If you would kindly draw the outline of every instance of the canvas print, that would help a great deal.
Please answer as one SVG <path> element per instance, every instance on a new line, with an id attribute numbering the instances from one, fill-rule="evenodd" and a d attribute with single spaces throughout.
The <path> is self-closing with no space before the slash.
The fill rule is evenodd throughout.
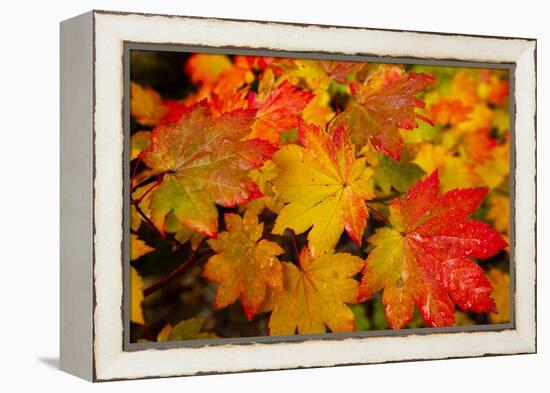
<path id="1" fill-rule="evenodd" d="M 129 191 L 129 295 L 130 341 L 144 343 L 186 340 L 404 330 L 418 328 L 503 324 L 510 322 L 510 91 L 508 70 L 501 69 L 241 55 L 132 50 L 130 54 Z"/>

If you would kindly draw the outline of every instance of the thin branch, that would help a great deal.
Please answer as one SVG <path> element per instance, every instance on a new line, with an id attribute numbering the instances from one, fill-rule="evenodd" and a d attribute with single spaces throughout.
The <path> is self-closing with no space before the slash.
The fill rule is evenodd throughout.
<path id="1" fill-rule="evenodd" d="M 171 272 L 147 288 L 143 289 L 143 293 L 144 297 L 148 296 L 167 285 L 178 277 L 188 269 L 196 262 L 199 257 L 206 255 L 212 251 L 209 249 L 204 249 L 200 251 L 193 251 L 187 259 L 175 269 Z"/>

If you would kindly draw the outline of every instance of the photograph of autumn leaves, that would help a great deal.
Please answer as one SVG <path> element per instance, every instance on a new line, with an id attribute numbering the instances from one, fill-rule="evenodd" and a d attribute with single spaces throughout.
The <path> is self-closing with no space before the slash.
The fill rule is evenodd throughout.
<path id="1" fill-rule="evenodd" d="M 508 69 L 496 69 L 324 60 L 296 58 L 134 50 L 130 51 L 130 146 L 129 153 L 130 255 L 129 276 L 130 342 L 144 343 L 201 339 L 299 335 L 412 328 L 502 324 L 510 321 L 510 94 Z"/>

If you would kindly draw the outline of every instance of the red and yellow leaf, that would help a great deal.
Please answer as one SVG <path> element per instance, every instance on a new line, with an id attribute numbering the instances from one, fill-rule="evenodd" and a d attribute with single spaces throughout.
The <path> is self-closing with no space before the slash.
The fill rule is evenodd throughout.
<path id="1" fill-rule="evenodd" d="M 273 291 L 265 308 L 272 311 L 269 322 L 269 335 L 291 335 L 295 333 L 304 334 L 324 333 L 327 327 L 333 332 L 347 332 L 355 330 L 355 316 L 346 303 L 355 303 L 358 293 L 359 283 L 352 278 L 364 267 L 364 261 L 360 258 L 347 253 L 334 253 L 330 251 L 318 257 L 313 257 L 307 248 L 303 248 L 300 254 L 299 267 L 291 263 L 283 263 L 284 287 L 282 291 Z"/>
<path id="2" fill-rule="evenodd" d="M 490 132 L 489 128 L 483 128 L 485 129 L 480 129 L 475 132 L 468 133 L 464 135 L 464 146 L 469 157 L 473 160 L 477 162 L 481 163 L 488 160 L 492 157 L 492 150 L 496 147 L 497 143 L 496 139 L 490 138 Z"/>
<path id="3" fill-rule="evenodd" d="M 352 146 L 343 127 L 336 129 L 329 137 L 315 126 L 301 123 L 299 129 L 300 145 L 286 145 L 272 157 L 280 170 L 280 174 L 273 181 L 281 200 L 287 203 L 278 216 L 273 230 L 274 234 L 282 234 L 286 228 L 294 229 L 297 233 L 302 233 L 312 228 L 308 235 L 309 247 L 313 255 L 317 256 L 332 249 L 338 241 L 344 229 L 355 243 L 360 245 L 368 214 L 365 202 L 373 197 L 373 171 L 367 167 L 365 158 L 355 159 Z"/>
<path id="4" fill-rule="evenodd" d="M 255 116 L 255 110 L 237 110 L 224 114 L 217 119 L 213 119 L 210 108 L 204 100 L 188 108 L 177 123 L 159 126 L 153 132 L 150 146 L 143 153 L 143 163 L 163 175 L 161 183 L 152 193 L 150 203 L 151 219 L 161 231 L 165 230 L 166 217 L 171 211 L 182 224 L 206 236 L 214 236 L 217 232 L 218 213 L 215 204 L 230 207 L 241 205 L 261 195 L 256 184 L 247 176 L 250 169 L 260 167 L 264 161 L 270 158 L 276 147 L 265 141 L 255 139 L 243 140 L 250 134 L 250 128 Z"/>
<path id="5" fill-rule="evenodd" d="M 478 207 L 487 193 L 487 189 L 455 189 L 440 196 L 438 175 L 436 171 L 428 177 L 411 188 L 403 199 L 397 199 L 390 206 L 392 228 L 385 227 L 378 230 L 369 240 L 375 247 L 368 257 L 361 286 L 360 299 L 366 299 L 379 290 L 383 290 L 383 300 L 389 325 L 395 329 L 402 328 L 411 319 L 415 303 L 428 326 L 450 326 L 454 323 L 455 303 L 462 309 L 480 313 L 487 313 L 495 310 L 495 303 L 491 296 L 492 287 L 482 269 L 469 258 L 489 258 L 508 245 L 500 235 L 486 223 L 467 219 Z"/>
<path id="6" fill-rule="evenodd" d="M 206 54 L 193 54 L 186 63 L 185 70 L 193 83 L 211 85 L 218 81 L 225 70 L 226 71 L 232 67 L 232 63 L 228 56 L 224 55 Z"/>
<path id="7" fill-rule="evenodd" d="M 267 96 L 262 102 L 258 102 L 253 93 L 249 96 L 249 107 L 258 110 L 256 116 L 256 120 L 252 126 L 252 132 L 249 138 L 256 138 L 268 141 L 277 145 L 280 141 L 282 132 L 297 127 L 300 118 L 299 114 L 313 98 L 313 94 L 306 91 L 300 90 L 286 81 L 284 81 Z"/>
<path id="8" fill-rule="evenodd" d="M 138 131 L 131 136 L 130 160 L 136 159 L 142 151 L 148 147 L 150 141 L 151 131 Z"/>
<path id="9" fill-rule="evenodd" d="M 463 104 L 460 100 L 455 100 L 443 99 L 438 102 L 431 105 L 429 109 L 432 121 L 436 124 L 444 126 L 449 125 L 456 125 L 466 120 L 472 108 Z"/>
<path id="10" fill-rule="evenodd" d="M 207 242 L 217 254 L 210 257 L 204 269 L 203 276 L 215 282 L 220 283 L 216 295 L 216 309 L 221 309 L 233 303 L 239 298 L 248 319 L 251 320 L 258 310 L 265 299 L 267 288 L 277 291 L 282 290 L 282 265 L 276 256 L 285 252 L 278 244 L 264 239 L 260 240 L 263 232 L 263 223 L 258 223 L 258 218 L 253 212 L 247 211 L 242 219 L 238 214 L 225 214 L 225 224 L 228 231 L 221 232 L 217 239 L 211 239 Z"/>
<path id="11" fill-rule="evenodd" d="M 370 140 L 375 148 L 398 161 L 399 161 L 403 147 L 403 140 L 398 129 L 411 130 L 418 126 L 416 120 L 420 119 L 431 124 L 431 120 L 415 112 L 415 108 L 423 108 L 425 103 L 414 95 L 419 92 L 427 86 L 436 80 L 432 77 L 425 74 L 413 72 L 409 73 L 401 73 L 394 67 L 381 66 L 363 83 L 350 83 L 351 93 L 360 105 L 353 105 L 335 119 L 333 127 L 337 127 L 343 124 L 351 135 L 352 140 L 364 143 L 365 141 Z M 353 113 L 347 113 L 349 109 Z"/>
<path id="12" fill-rule="evenodd" d="M 130 90 L 131 96 L 131 115 L 135 118 L 136 122 L 144 126 L 149 126 L 151 127 L 157 125 L 166 114 L 167 110 L 159 93 L 149 87 L 144 87 L 134 82 L 131 82 Z"/>

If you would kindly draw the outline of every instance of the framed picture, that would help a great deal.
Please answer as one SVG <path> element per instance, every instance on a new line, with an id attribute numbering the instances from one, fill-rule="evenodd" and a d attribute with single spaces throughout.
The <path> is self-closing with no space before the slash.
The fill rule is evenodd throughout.
<path id="1" fill-rule="evenodd" d="M 532 39 L 258 22 L 94 11 L 61 23 L 61 369 L 95 381 L 528 353 L 536 352 L 536 40 Z"/>

